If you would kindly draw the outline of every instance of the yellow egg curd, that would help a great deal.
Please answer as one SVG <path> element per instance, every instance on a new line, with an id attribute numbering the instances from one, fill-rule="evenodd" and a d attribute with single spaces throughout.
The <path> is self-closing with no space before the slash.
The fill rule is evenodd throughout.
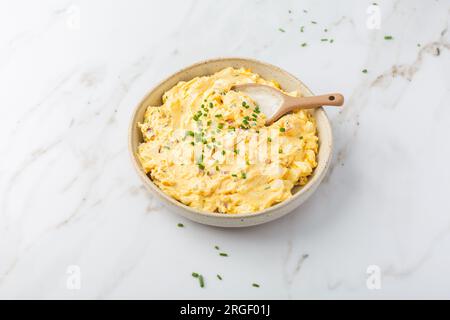
<path id="1" fill-rule="evenodd" d="M 315 119 L 309 111 L 298 111 L 284 116 L 270 126 L 264 126 L 266 117 L 252 99 L 243 93 L 232 90 L 233 85 L 248 83 L 256 83 L 269 85 L 281 90 L 276 82 L 266 80 L 247 69 L 226 68 L 210 76 L 197 77 L 189 81 L 181 81 L 162 96 L 162 106 L 148 106 L 143 121 L 140 125 L 144 141 L 138 148 L 138 156 L 142 167 L 156 185 L 167 194 L 186 205 L 201 210 L 229 214 L 257 212 L 292 197 L 292 188 L 297 185 L 304 185 L 317 165 L 318 139 Z M 299 96 L 298 92 L 289 92 L 293 96 Z"/>

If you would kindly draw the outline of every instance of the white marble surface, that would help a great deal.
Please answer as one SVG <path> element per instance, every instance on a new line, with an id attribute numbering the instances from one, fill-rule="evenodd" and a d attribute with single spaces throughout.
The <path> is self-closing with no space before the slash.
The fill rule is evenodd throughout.
<path id="1" fill-rule="evenodd" d="M 43 1 L 1 1 L 0 11 L 0 298 L 226 298 L 450 298 L 450 81 L 449 0 L 377 1 L 381 12 L 380 30 L 367 28 L 369 1 L 113 1 Z M 203 59 L 221 56 L 246 56 L 278 65 L 299 77 L 315 92 L 341 91 L 348 100 L 342 113 L 329 109 L 336 145 L 331 171 L 317 191 L 298 211 L 270 224 L 239 230 L 213 228 L 186 221 L 165 209 L 143 189 L 129 161 L 126 135 L 132 109 L 151 86 L 178 69 Z M 380 290 L 369 290 L 366 285 L 368 265 L 379 265 L 382 274 Z M 68 267 L 74 265 L 81 269 L 81 289 L 68 288 Z M 201 289 L 190 274 L 195 270 L 206 277 L 206 288 Z M 218 257 L 214 244 L 230 254 L 228 258 Z M 215 278 L 216 272 L 223 276 L 223 282 Z M 260 289 L 250 286 L 254 281 L 261 285 Z M 324 38 L 334 39 L 333 43 L 319 41 Z M 385 40 L 384 35 L 392 35 L 394 40 Z"/>

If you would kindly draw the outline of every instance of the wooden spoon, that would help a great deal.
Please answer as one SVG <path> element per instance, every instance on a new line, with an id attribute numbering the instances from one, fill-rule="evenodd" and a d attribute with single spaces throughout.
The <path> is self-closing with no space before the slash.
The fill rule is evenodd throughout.
<path id="1" fill-rule="evenodd" d="M 271 86 L 251 83 L 252 84 L 247 84 L 237 85 L 232 88 L 236 91 L 240 91 L 245 93 L 259 105 L 260 109 L 267 117 L 265 125 L 269 125 L 271 124 L 287 113 L 295 110 L 317 108 L 325 105 L 330 106 L 342 106 L 344 102 L 344 96 L 338 93 L 334 93 L 316 96 L 306 97 L 293 97 L 285 94 Z"/>

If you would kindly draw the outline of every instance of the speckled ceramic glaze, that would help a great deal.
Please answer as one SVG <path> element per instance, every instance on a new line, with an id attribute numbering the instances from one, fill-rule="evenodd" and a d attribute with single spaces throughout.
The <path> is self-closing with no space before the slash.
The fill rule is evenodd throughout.
<path id="1" fill-rule="evenodd" d="M 180 81 L 186 81 L 198 76 L 210 75 L 226 67 L 245 67 L 267 79 L 272 79 L 278 82 L 284 90 L 289 91 L 299 90 L 306 97 L 314 94 L 299 80 L 287 72 L 275 66 L 251 59 L 237 58 L 221 58 L 201 62 L 188 67 L 172 75 L 152 89 L 138 105 L 132 117 L 129 132 L 129 147 L 133 164 L 146 187 L 173 211 L 187 218 L 200 223 L 216 226 L 227 227 L 241 227 L 261 224 L 279 218 L 292 211 L 304 202 L 315 190 L 322 180 L 328 168 L 332 152 L 332 134 L 329 121 L 323 108 L 315 109 L 314 114 L 317 121 L 319 140 L 319 151 L 317 159 L 318 164 L 307 184 L 301 187 L 295 187 L 291 198 L 267 209 L 253 213 L 237 214 L 226 214 L 206 212 L 192 208 L 181 203 L 161 191 L 144 172 L 137 158 L 137 146 L 144 141 L 137 123 L 142 122 L 147 105 L 162 105 L 161 98 L 164 92 L 170 89 Z"/>

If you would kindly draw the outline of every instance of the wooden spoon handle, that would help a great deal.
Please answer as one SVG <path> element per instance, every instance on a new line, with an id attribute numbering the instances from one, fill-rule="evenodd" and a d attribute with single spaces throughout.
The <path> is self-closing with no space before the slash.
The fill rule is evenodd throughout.
<path id="1" fill-rule="evenodd" d="M 342 106 L 344 102 L 344 96 L 338 93 L 331 93 L 329 94 L 308 97 L 294 98 L 288 100 L 285 105 L 288 110 L 287 112 L 294 110 L 300 109 L 304 109 L 315 108 L 323 106 Z"/>
<path id="2" fill-rule="evenodd" d="M 320 107 L 325 105 L 332 106 L 342 106 L 344 102 L 344 96 L 338 93 L 332 93 L 323 95 L 307 97 L 294 97 L 286 96 L 283 104 L 277 112 L 270 118 L 266 122 L 266 126 L 271 124 L 287 113 L 295 110 L 304 109 L 308 109 Z"/>

